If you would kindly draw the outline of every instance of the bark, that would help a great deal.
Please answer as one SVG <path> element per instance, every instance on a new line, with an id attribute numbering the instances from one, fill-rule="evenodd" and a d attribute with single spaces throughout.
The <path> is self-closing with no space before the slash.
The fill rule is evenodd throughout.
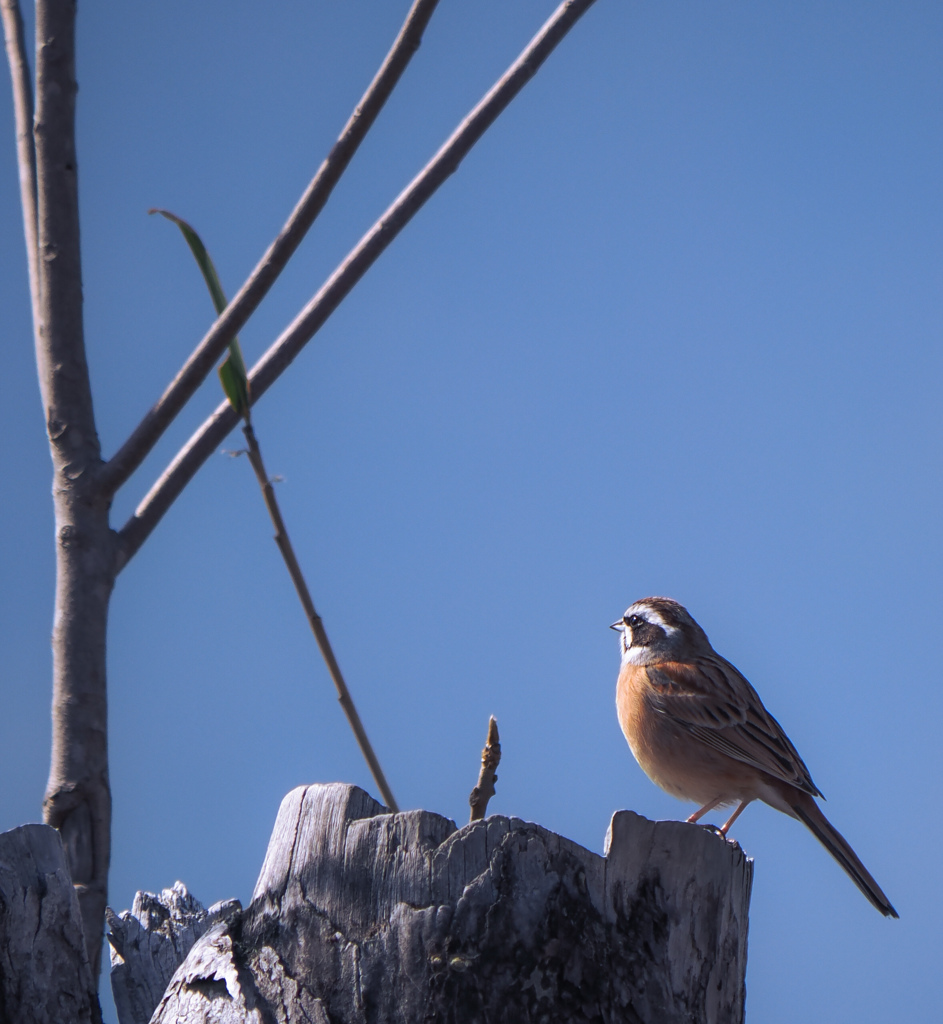
<path id="1" fill-rule="evenodd" d="M 102 463 L 84 347 L 76 155 L 74 137 L 75 94 L 74 41 L 75 4 L 70 0 L 45 0 L 37 5 L 37 102 L 35 132 L 38 191 L 40 310 L 37 351 L 38 372 L 53 464 L 53 491 L 56 533 L 57 577 L 53 639 L 52 759 L 44 806 L 45 821 L 60 830 L 80 902 L 93 976 L 98 976 L 110 850 L 111 799 L 108 776 L 105 647 L 108 604 L 114 581 L 114 536 L 108 525 L 108 503 L 101 499 L 96 477 Z"/>
<path id="2" fill-rule="evenodd" d="M 72 885 L 60 836 L 52 827 L 32 823 L 0 834 L 0 1020 L 23 1024 L 100 1024 L 101 1016 L 83 934 L 83 927 L 77 897 Z"/>
<path id="3" fill-rule="evenodd" d="M 53 638 L 52 758 L 44 805 L 44 820 L 60 830 L 81 907 L 93 975 L 98 976 L 110 854 L 111 799 L 107 755 L 106 641 L 108 606 L 116 574 L 129 558 L 127 551 L 118 565 L 116 535 L 108 523 L 111 494 L 124 482 L 211 367 L 216 353 L 203 351 L 196 374 L 172 405 L 131 457 L 104 465 L 96 429 L 84 342 L 75 127 L 75 0 L 40 0 L 37 4 L 36 109 L 34 123 L 22 24 L 17 0 L 3 0 L 3 19 L 14 89 L 23 207 L 33 306 L 38 375 L 52 457 L 57 569 Z M 438 0 L 416 0 L 388 57 L 289 221 L 240 295 L 239 324 L 247 318 L 282 269 L 321 209 L 415 52 Z M 216 332 L 220 352 L 234 329 L 225 324 Z"/>
<path id="4" fill-rule="evenodd" d="M 24 211 L 33 296 L 38 374 L 53 465 L 57 574 L 53 636 L 52 758 L 44 805 L 45 822 L 59 829 L 79 900 L 93 977 L 98 975 L 110 853 L 111 800 L 107 755 L 106 644 L 108 609 L 115 576 L 139 548 L 216 443 L 204 430 L 200 449 L 186 448 L 118 536 L 108 524 L 111 495 L 126 481 L 209 370 L 214 359 L 264 295 L 322 206 L 415 50 L 436 2 L 417 0 L 388 59 L 289 222 L 239 296 L 111 465 L 102 463 L 84 343 L 75 132 L 75 0 L 37 0 L 36 103 L 31 149 L 29 81 L 17 0 L 1 0 L 15 95 Z M 265 391 L 415 212 L 442 183 L 593 0 L 566 0 L 514 65 L 469 116 L 400 203 L 394 203 L 361 249 L 331 277 L 324 297 L 315 298 L 260 365 L 256 393 Z M 225 434 L 234 424 L 216 416 L 210 423 Z"/>
<path id="5" fill-rule="evenodd" d="M 651 822 L 625 810 L 613 817 L 603 857 L 531 823 L 497 816 L 458 828 L 449 820 L 422 810 L 391 815 L 357 787 L 336 784 L 297 788 L 284 799 L 250 907 L 208 930 L 189 952 L 152 1018 L 153 1024 L 213 1022 L 369 1022 L 373 1024 L 429 1022 L 602 1022 L 734 1024 L 743 1020 L 748 912 L 753 865 L 736 844 L 698 826 L 677 822 Z"/>

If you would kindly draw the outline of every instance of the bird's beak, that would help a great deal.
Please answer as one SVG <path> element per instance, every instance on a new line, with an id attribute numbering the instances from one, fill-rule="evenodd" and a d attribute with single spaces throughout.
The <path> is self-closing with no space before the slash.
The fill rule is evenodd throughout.
<path id="1" fill-rule="evenodd" d="M 621 632 L 625 627 L 624 621 L 620 619 L 610 625 L 609 628 Z"/>

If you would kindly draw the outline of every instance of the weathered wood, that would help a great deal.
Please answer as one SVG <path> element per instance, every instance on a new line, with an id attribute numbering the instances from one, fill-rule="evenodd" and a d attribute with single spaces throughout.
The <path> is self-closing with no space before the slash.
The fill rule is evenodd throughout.
<path id="1" fill-rule="evenodd" d="M 179 882 L 157 894 L 140 891 L 136 894 L 131 910 L 117 915 L 109 908 L 105 912 L 110 931 L 107 935 L 111 948 L 111 985 L 120 1024 L 147 1024 L 174 974 L 194 944 L 210 927 L 242 909 L 239 900 L 222 901 L 207 909 Z"/>
<path id="2" fill-rule="evenodd" d="M 21 1024 L 100 1024 L 101 1015 L 84 940 L 82 916 L 59 832 L 44 824 L 28 824 L 0 834 L 0 1021 Z"/>
<path id="3" fill-rule="evenodd" d="M 447 819 L 422 810 L 392 815 L 357 787 L 336 784 L 296 788 L 283 801 L 251 905 L 199 938 L 175 975 L 153 1018 L 153 1024 L 205 1022 L 369 1022 L 373 1024 L 431 1022 L 601 1022 L 735 1024 L 743 1020 L 748 910 L 753 865 L 738 846 L 702 828 L 677 822 L 650 822 L 628 811 L 613 816 L 604 858 L 534 824 L 497 816 L 459 828 Z"/>

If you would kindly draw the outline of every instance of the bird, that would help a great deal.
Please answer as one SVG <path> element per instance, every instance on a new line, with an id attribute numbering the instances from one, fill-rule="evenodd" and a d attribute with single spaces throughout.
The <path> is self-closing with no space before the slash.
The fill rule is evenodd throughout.
<path id="1" fill-rule="evenodd" d="M 634 757 L 650 779 L 672 796 L 700 805 L 686 820 L 694 824 L 715 807 L 737 805 L 719 832 L 724 836 L 749 803 L 758 799 L 805 824 L 877 910 L 888 917 L 899 918 L 897 911 L 846 840 L 825 817 L 814 798 L 822 796 L 800 755 L 746 678 L 733 665 L 715 652 L 705 632 L 681 604 L 667 597 L 650 597 L 634 602 L 610 628 L 621 633 L 621 662 L 616 697 L 619 722 Z"/>

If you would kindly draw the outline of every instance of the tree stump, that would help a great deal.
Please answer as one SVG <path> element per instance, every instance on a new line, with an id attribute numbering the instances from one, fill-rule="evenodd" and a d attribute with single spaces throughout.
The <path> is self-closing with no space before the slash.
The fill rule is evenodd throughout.
<path id="1" fill-rule="evenodd" d="M 100 1024 L 101 1014 L 85 944 L 82 917 L 59 832 L 46 824 L 27 824 L 0 834 L 0 1021 L 18 1024 Z"/>
<path id="2" fill-rule="evenodd" d="M 209 929 L 193 946 L 154 1013 L 152 1024 L 219 1022 L 354 1024 L 597 1022 L 735 1024 L 743 1020 L 748 913 L 753 864 L 737 845 L 701 827 L 678 822 L 651 822 L 627 810 L 613 815 L 604 857 L 521 819 L 496 816 L 463 827 L 428 811 L 391 814 L 359 788 L 335 784 L 298 787 L 283 800 L 251 905 Z"/>
<path id="3" fill-rule="evenodd" d="M 147 1024 L 176 970 L 196 941 L 215 923 L 242 909 L 238 899 L 220 902 L 207 909 L 179 882 L 157 894 L 140 891 L 136 894 L 132 908 L 117 915 L 109 908 L 105 911 L 109 930 L 107 936 L 111 949 L 111 985 L 120 1024 Z"/>

